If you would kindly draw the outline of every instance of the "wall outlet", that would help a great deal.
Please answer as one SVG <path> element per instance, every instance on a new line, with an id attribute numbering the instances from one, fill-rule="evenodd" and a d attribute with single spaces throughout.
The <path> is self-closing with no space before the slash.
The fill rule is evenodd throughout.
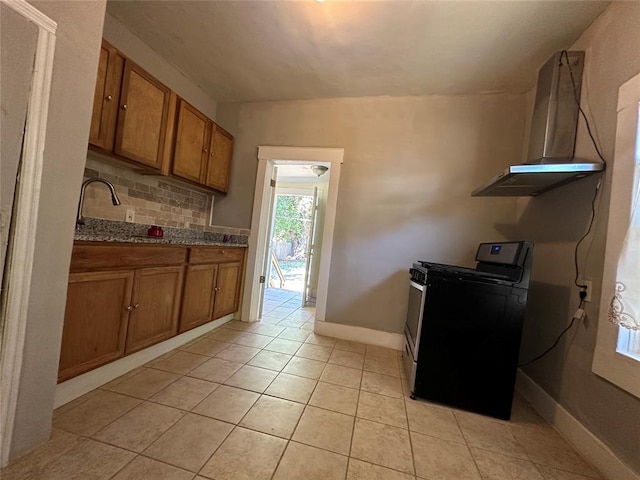
<path id="1" fill-rule="evenodd" d="M 126 210 L 126 213 L 125 222 L 132 223 L 135 221 L 135 210 L 132 208 L 130 208 Z"/>
<path id="2" fill-rule="evenodd" d="M 590 280 L 584 280 L 583 283 L 586 287 L 586 296 L 584 300 L 586 302 L 591 302 L 592 286 L 592 281 Z"/>

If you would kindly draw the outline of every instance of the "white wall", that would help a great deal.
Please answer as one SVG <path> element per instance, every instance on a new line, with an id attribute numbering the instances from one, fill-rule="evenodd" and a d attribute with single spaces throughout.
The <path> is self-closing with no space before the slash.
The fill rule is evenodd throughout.
<path id="1" fill-rule="evenodd" d="M 593 374 L 591 368 L 598 322 L 607 322 L 606 318 L 598 318 L 600 302 L 609 302 L 612 292 L 601 292 L 603 265 L 610 192 L 610 175 L 606 173 L 603 179 L 603 191 L 594 233 L 580 250 L 581 275 L 593 281 L 593 302 L 586 304 L 587 316 L 550 355 L 524 369 L 528 375 L 635 470 L 640 472 L 640 400 Z M 590 204 L 597 179 L 590 178 L 548 193 L 531 201 L 522 201 L 518 224 L 507 234 L 513 237 L 526 237 L 535 241 L 533 283 L 531 288 L 521 358 L 529 359 L 549 346 L 568 323 L 579 303 L 578 288 L 573 285 L 574 276 L 573 253 L 576 242 L 586 230 L 591 211 Z M 586 67 L 584 72 L 582 102 L 590 117 L 602 151 L 611 166 L 613 162 L 618 87 L 640 71 L 640 2 L 613 2 L 570 49 L 586 50 Z M 597 157 L 582 121 L 578 131 L 576 154 L 580 157 L 597 161 Z"/>
<path id="2" fill-rule="evenodd" d="M 44 165 L 37 227 L 34 233 L 36 238 L 34 263 L 26 333 L 23 369 L 18 394 L 18 407 L 10 456 L 16 456 L 47 440 L 51 429 L 51 421 L 66 298 L 67 282 L 75 223 L 75 214 L 85 161 L 105 6 L 105 1 L 68 1 L 64 2 L 32 1 L 33 5 L 58 23 L 49 114 L 44 152 Z"/>
<path id="3" fill-rule="evenodd" d="M 38 28 L 32 23 L 4 4 L 0 4 L 0 43 L 1 47 L 0 62 L 0 72 L 2 72 L 2 87 L 0 91 L 0 130 L 2 137 L 0 144 L 0 220 L 0 282 L 3 274 L 16 181 L 21 152 L 25 121 L 38 34 Z"/>
<path id="4" fill-rule="evenodd" d="M 498 226 L 516 221 L 516 202 L 512 199 L 471 198 L 469 192 L 521 157 L 525 110 L 525 95 L 476 95 L 466 96 L 385 97 L 266 103 L 218 104 L 218 118 L 227 122 L 236 138 L 234 164 L 229 196 L 218 204 L 218 214 L 225 216 L 226 223 L 245 227 L 249 225 L 257 162 L 257 145 L 341 147 L 346 151 L 340 182 L 326 321 L 361 326 L 390 332 L 401 332 L 406 314 L 408 269 L 417 259 L 471 265 L 479 241 L 492 241 L 504 238 Z"/>

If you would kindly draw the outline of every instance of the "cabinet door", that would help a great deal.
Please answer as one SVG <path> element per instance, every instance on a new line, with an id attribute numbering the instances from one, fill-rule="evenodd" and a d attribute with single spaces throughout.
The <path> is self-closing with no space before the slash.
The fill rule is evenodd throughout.
<path id="1" fill-rule="evenodd" d="M 83 273 L 70 274 L 69 280 L 58 377 L 58 381 L 63 381 L 124 356 L 128 314 L 127 307 L 130 305 L 134 275 L 133 271 Z"/>
<path id="2" fill-rule="evenodd" d="M 241 262 L 220 264 L 218 267 L 218 274 L 214 304 L 214 309 L 213 318 L 216 319 L 236 311 L 238 306 L 239 286 L 241 267 Z"/>
<path id="3" fill-rule="evenodd" d="M 205 185 L 227 193 L 232 155 L 233 137 L 218 126 L 214 124 L 213 128 L 210 148 L 210 152 L 205 181 Z"/>
<path id="4" fill-rule="evenodd" d="M 150 167 L 160 169 L 162 165 L 164 142 L 167 126 L 170 94 L 170 90 L 155 79 L 134 63 L 127 59 L 124 66 L 123 80 L 116 134 L 115 147 L 115 153 Z"/>
<path id="5" fill-rule="evenodd" d="M 173 174 L 186 179 L 200 183 L 204 174 L 204 166 L 209 154 L 208 146 L 210 127 L 211 124 L 207 117 L 183 100 L 180 100 L 178 110 L 178 117 L 172 171 Z"/>
<path id="6" fill-rule="evenodd" d="M 212 320 L 212 315 L 214 296 L 214 289 L 216 285 L 217 270 L 218 266 L 214 264 L 188 266 L 185 277 L 185 284 L 182 303 L 179 332 L 181 333 Z"/>
<path id="7" fill-rule="evenodd" d="M 103 41 L 100 54 L 93 108 L 89 141 L 90 144 L 112 152 L 114 145 L 115 132 L 123 70 L 124 59 L 114 47 Z"/>
<path id="8" fill-rule="evenodd" d="M 130 313 L 125 354 L 129 354 L 176 335 L 177 331 L 184 269 L 181 265 L 172 267 L 148 268 L 136 270 L 135 275 L 132 304 L 134 308 Z"/>

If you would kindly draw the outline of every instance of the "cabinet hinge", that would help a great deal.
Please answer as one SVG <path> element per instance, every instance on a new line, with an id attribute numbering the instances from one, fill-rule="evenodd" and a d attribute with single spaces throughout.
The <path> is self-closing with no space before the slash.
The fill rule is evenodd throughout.
<path id="1" fill-rule="evenodd" d="M 261 275 L 259 278 L 259 283 L 261 284 L 265 283 L 266 279 L 264 275 Z"/>
<path id="2" fill-rule="evenodd" d="M 276 187 L 276 181 L 275 179 L 271 179 L 270 182 L 270 186 L 272 187 Z"/>

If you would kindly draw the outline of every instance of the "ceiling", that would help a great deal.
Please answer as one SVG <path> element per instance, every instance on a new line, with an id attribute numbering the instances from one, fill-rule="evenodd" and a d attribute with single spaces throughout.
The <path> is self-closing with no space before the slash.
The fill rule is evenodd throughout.
<path id="1" fill-rule="evenodd" d="M 521 93 L 534 86 L 537 70 L 554 51 L 569 47 L 610 2 L 600 1 L 334 1 L 201 1 L 109 0 L 106 10 L 164 58 L 177 67 L 217 101 L 257 101 L 390 95 L 459 94 L 489 92 Z"/>

